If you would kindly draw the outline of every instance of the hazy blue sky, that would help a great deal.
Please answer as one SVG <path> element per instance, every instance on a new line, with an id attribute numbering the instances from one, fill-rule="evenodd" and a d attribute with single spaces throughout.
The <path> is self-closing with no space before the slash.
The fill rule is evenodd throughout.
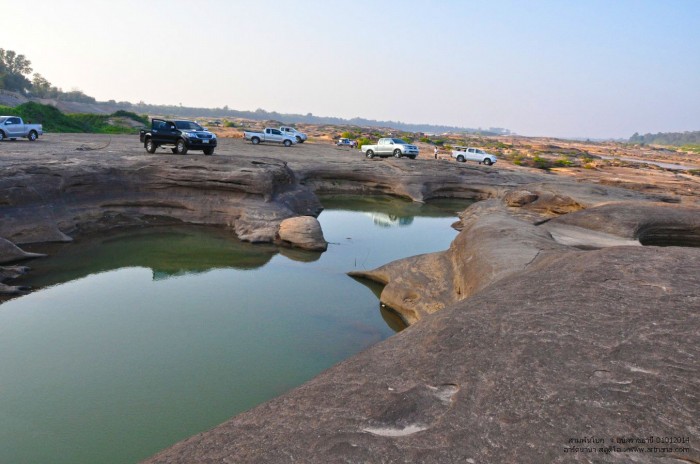
<path id="1" fill-rule="evenodd" d="M 637 132 L 700 130 L 700 0 L 611 1 L 560 0 L 442 1 L 228 1 L 220 0 L 78 1 L 32 0 L 18 9 L 14 0 L 0 0 L 0 47 L 17 51 L 31 59 L 35 71 L 66 91 L 76 87 L 100 100 L 115 99 L 153 103 L 272 111 L 346 117 L 360 117 L 475 127 L 504 127 L 525 135 L 627 137 Z"/>

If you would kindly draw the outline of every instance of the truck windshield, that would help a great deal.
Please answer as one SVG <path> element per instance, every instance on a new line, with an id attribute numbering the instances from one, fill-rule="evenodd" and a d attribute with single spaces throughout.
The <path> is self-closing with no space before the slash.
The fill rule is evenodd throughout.
<path id="1" fill-rule="evenodd" d="M 182 130 L 194 130 L 199 131 L 203 130 L 202 126 L 194 122 L 188 121 L 175 121 L 176 128 Z"/>
<path id="2" fill-rule="evenodd" d="M 408 143 L 401 139 L 392 139 L 395 144 L 406 144 Z"/>

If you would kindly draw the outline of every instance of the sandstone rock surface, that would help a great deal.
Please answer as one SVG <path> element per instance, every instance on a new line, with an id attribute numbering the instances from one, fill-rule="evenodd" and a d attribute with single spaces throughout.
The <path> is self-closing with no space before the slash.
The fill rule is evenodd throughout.
<path id="1" fill-rule="evenodd" d="M 325 251 L 329 245 L 324 238 L 320 223 L 315 217 L 309 216 L 299 216 L 283 220 L 280 224 L 278 235 L 283 244 L 286 243 L 299 248 L 315 251 Z"/>
<path id="2" fill-rule="evenodd" d="M 46 135 L 39 144 L 12 144 L 0 160 L 0 237 L 7 239 L 0 257 L 5 263 L 25 258 L 14 245 L 78 238 L 114 228 L 186 223 L 220 226 L 251 242 L 272 242 L 288 218 L 317 215 L 323 209 L 317 194 L 389 194 L 420 201 L 446 197 L 485 200 L 464 211 L 457 226 L 461 231 L 447 251 L 403 259 L 361 275 L 387 284 L 381 298 L 412 324 L 403 332 L 332 368 L 301 387 L 157 454 L 148 463 L 420 462 L 424 463 L 487 462 L 700 462 L 700 294 L 700 249 L 685 247 L 698 244 L 698 210 L 655 203 L 676 201 L 668 195 L 592 184 L 534 172 L 425 160 L 368 160 L 353 152 L 340 152 L 311 145 L 285 150 L 270 146 L 248 150 L 240 141 L 223 140 L 214 157 L 147 155 L 134 139 L 115 137 L 108 150 L 75 153 L 81 137 Z M 588 439 L 601 439 L 600 449 L 616 437 L 644 437 L 648 435 L 690 437 L 686 450 L 656 453 L 604 452 L 571 452 L 572 446 L 583 447 Z M 14 278 L 26 268 L 0 268 L 0 280 Z M 23 291 L 0 282 L 0 291 Z"/>
<path id="3" fill-rule="evenodd" d="M 697 291 L 700 272 L 700 250 L 680 248 L 614 247 L 590 251 L 570 251 L 547 257 L 460 302 L 428 316 L 397 335 L 336 366 L 295 390 L 238 416 L 216 428 L 182 442 L 146 461 L 152 463 L 235 462 L 239 463 L 416 462 L 426 463 L 577 462 L 625 463 L 690 462 L 700 461 L 700 447 L 697 441 L 700 412 L 700 296 Z M 691 437 L 687 451 L 653 453 L 603 452 L 613 438 L 651 436 Z M 570 450 L 584 447 L 586 438 L 601 439 L 595 454 Z"/>

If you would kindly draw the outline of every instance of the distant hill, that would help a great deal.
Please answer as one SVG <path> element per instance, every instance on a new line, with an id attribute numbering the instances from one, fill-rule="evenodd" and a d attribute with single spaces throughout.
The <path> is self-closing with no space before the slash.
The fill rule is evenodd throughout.
<path id="1" fill-rule="evenodd" d="M 642 135 L 636 133 L 630 137 L 629 142 L 634 143 L 666 145 L 676 146 L 693 145 L 700 145 L 700 131 L 681 132 L 674 132 L 653 134 L 649 133 Z"/>
<path id="2" fill-rule="evenodd" d="M 157 114 L 167 114 L 190 117 L 241 118 L 255 120 L 275 120 L 287 124 L 300 123 L 362 126 L 392 128 L 403 131 L 439 134 L 447 132 L 454 133 L 478 133 L 484 135 L 506 135 L 511 133 L 508 129 L 501 128 L 476 129 L 454 126 L 406 123 L 398 121 L 383 121 L 356 117 L 351 119 L 323 116 L 316 116 L 310 113 L 304 114 L 292 114 L 272 112 L 261 109 L 250 111 L 231 110 L 227 107 L 219 108 L 199 108 L 170 105 L 152 105 L 143 103 L 133 104 L 126 102 L 119 102 L 118 105 L 123 105 L 127 109 L 140 113 Z"/>
<path id="3" fill-rule="evenodd" d="M 487 135 L 508 135 L 512 133 L 507 129 L 499 128 L 478 129 L 455 126 L 407 123 L 397 121 L 384 121 L 361 118 L 346 119 L 335 117 L 316 116 L 310 113 L 304 114 L 288 114 L 260 109 L 253 111 L 243 111 L 230 109 L 226 106 L 221 108 L 202 108 L 173 105 L 156 105 L 140 102 L 135 104 L 130 102 L 110 100 L 105 102 L 91 101 L 74 101 L 66 100 L 65 93 L 61 99 L 39 98 L 33 98 L 5 90 L 0 92 L 0 105 L 13 106 L 30 101 L 53 106 L 65 113 L 111 114 L 117 111 L 126 111 L 142 114 L 185 117 L 190 118 L 202 117 L 219 118 L 240 118 L 260 121 L 273 120 L 288 124 L 300 123 L 342 125 L 390 128 L 408 132 L 416 132 L 432 134 L 453 133 L 461 133 Z"/>

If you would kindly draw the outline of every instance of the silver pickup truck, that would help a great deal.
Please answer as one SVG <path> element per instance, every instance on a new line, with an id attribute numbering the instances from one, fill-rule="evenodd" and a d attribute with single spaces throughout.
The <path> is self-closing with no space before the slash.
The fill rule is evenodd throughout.
<path id="1" fill-rule="evenodd" d="M 270 128 L 266 128 L 263 132 L 249 131 L 244 131 L 244 135 L 245 139 L 250 141 L 256 145 L 262 142 L 281 143 L 288 147 L 297 142 L 295 136 L 286 134 L 278 129 Z"/>
<path id="2" fill-rule="evenodd" d="M 460 146 L 455 146 L 451 156 L 459 162 L 476 161 L 480 164 L 484 164 L 489 166 L 497 162 L 497 157 L 477 148 Z"/>
<path id="3" fill-rule="evenodd" d="M 36 141 L 40 135 L 43 135 L 42 125 L 38 124 L 25 124 L 22 119 L 22 118 L 14 116 L 0 116 L 0 141 L 7 139 L 14 140 L 18 138 L 26 138 L 30 141 Z"/>
<path id="4" fill-rule="evenodd" d="M 307 134 L 304 133 L 297 130 L 296 128 L 287 126 L 280 126 L 280 131 L 288 135 L 292 136 L 296 138 L 297 143 L 304 143 L 308 138 Z"/>
<path id="5" fill-rule="evenodd" d="M 361 145 L 361 151 L 369 158 L 373 158 L 374 156 L 385 157 L 393 156 L 397 158 L 404 156 L 414 159 L 418 156 L 419 152 L 418 148 L 415 145 L 409 144 L 401 139 L 393 138 L 380 138 L 377 145 Z"/>

